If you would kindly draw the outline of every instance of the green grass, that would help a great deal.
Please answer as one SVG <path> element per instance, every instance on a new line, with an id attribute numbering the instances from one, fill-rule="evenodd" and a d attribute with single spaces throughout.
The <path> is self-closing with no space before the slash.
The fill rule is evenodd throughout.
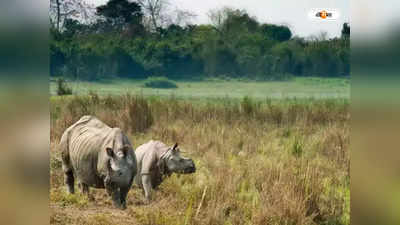
<path id="1" fill-rule="evenodd" d="M 290 81 L 275 81 L 271 82 L 261 81 L 243 81 L 231 80 L 227 81 L 219 80 L 189 81 L 175 81 L 179 88 L 173 89 L 156 89 L 143 87 L 145 80 L 114 79 L 95 82 L 70 82 L 70 86 L 73 90 L 73 94 L 84 95 L 92 91 L 102 95 L 120 95 L 128 92 L 134 94 L 140 94 L 146 96 L 156 95 L 159 96 L 169 96 L 174 95 L 181 98 L 242 98 L 246 95 L 256 99 L 271 98 L 349 98 L 350 94 L 350 84 L 349 79 L 341 78 L 320 78 L 312 77 L 302 78 L 298 77 Z M 56 82 L 50 81 L 50 95 L 56 95 Z"/>

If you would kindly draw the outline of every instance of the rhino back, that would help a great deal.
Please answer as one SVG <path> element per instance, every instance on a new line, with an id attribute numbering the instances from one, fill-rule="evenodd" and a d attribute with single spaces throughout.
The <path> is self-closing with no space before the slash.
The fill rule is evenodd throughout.
<path id="1" fill-rule="evenodd" d="M 69 151 L 71 162 L 78 180 L 89 185 L 102 187 L 102 175 L 105 175 L 105 167 L 103 170 L 99 170 L 98 163 L 105 164 L 106 157 L 105 150 L 108 146 L 112 147 L 112 137 L 111 133 L 112 129 L 95 117 L 85 116 L 80 119 L 77 123 L 72 126 L 69 139 Z"/>
<path id="2" fill-rule="evenodd" d="M 157 155 L 160 155 L 169 148 L 163 143 L 159 141 L 156 141 L 152 140 L 138 147 L 135 152 L 136 157 L 137 161 L 137 169 L 138 167 L 137 175 L 135 178 L 135 184 L 141 187 L 142 185 L 142 174 L 149 173 L 150 173 L 152 179 L 159 176 L 159 172 L 157 168 L 156 169 L 157 159 Z M 150 169 L 151 171 L 148 170 Z"/>

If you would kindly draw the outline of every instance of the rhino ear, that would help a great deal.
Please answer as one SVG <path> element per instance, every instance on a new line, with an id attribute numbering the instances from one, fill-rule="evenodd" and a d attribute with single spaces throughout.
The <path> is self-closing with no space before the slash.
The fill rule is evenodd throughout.
<path id="1" fill-rule="evenodd" d="M 108 156 L 112 158 L 114 157 L 114 153 L 112 148 L 107 147 L 106 150 Z"/>
<path id="2" fill-rule="evenodd" d="M 125 158 L 126 156 L 127 155 L 130 148 L 130 146 L 128 145 L 124 145 L 124 148 L 123 146 L 122 151 Z"/>

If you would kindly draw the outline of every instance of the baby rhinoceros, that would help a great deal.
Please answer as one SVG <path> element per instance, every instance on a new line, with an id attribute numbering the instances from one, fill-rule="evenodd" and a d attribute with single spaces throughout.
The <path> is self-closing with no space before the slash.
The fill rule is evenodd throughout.
<path id="1" fill-rule="evenodd" d="M 168 146 L 161 142 L 152 140 L 138 147 L 135 152 L 138 164 L 138 174 L 135 178 L 135 183 L 143 189 L 147 203 L 149 203 L 151 198 L 151 191 L 159 186 L 162 182 L 165 176 L 170 176 L 173 172 L 183 174 L 194 173 L 196 170 L 195 165 L 192 159 L 187 158 L 180 156 L 180 151 L 177 143 L 172 147 Z"/>
<path id="2" fill-rule="evenodd" d="M 95 117 L 93 116 L 83 116 L 81 119 L 67 129 L 62 136 L 59 145 L 62 155 L 62 164 L 64 175 L 64 181 L 70 194 L 74 193 L 74 181 L 76 177 L 82 191 L 89 196 L 89 187 L 100 188 L 105 188 L 107 192 L 112 198 L 113 203 L 115 207 L 122 209 L 126 209 L 126 197 L 131 187 L 132 183 L 137 171 L 137 161 L 132 146 L 128 139 L 119 128 L 111 128 Z"/>

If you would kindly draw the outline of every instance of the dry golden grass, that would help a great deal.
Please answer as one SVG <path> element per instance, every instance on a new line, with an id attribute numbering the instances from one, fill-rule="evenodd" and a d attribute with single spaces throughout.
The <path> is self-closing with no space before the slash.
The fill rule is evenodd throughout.
<path id="1" fill-rule="evenodd" d="M 59 97 L 51 99 L 51 176 L 50 205 L 52 210 L 51 219 L 52 224 L 184 224 L 204 225 L 211 224 L 349 224 L 349 123 L 349 112 L 347 100 L 278 100 L 255 101 L 249 98 L 238 100 L 189 101 L 172 98 L 145 98 L 138 96 L 100 97 L 94 94 L 87 97 Z M 113 209 L 111 202 L 104 190 L 93 190 L 96 201 L 92 202 L 77 194 L 73 197 L 67 195 L 64 190 L 60 159 L 57 144 L 62 133 L 66 128 L 85 114 L 95 115 L 109 125 L 121 127 L 128 135 L 135 147 L 151 139 L 158 139 L 170 144 L 177 142 L 196 163 L 197 171 L 194 175 L 172 176 L 164 181 L 155 195 L 155 200 L 149 205 L 144 205 L 141 191 L 134 187 L 128 194 L 128 209 L 124 211 Z M 202 197 L 206 186 L 207 190 L 202 201 Z M 201 208 L 197 211 L 201 202 Z"/>

